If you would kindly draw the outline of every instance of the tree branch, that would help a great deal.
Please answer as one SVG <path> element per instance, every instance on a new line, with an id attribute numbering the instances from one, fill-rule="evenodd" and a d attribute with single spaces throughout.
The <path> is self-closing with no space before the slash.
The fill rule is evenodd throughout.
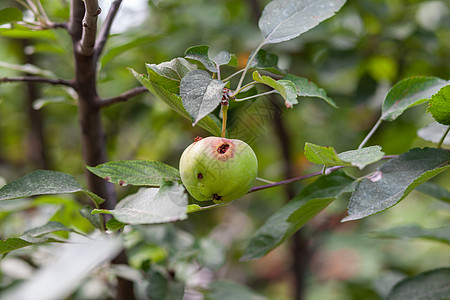
<path id="1" fill-rule="evenodd" d="M 122 0 L 116 0 L 111 3 L 111 5 L 109 11 L 104 23 L 101 28 L 100 32 L 94 47 L 95 55 L 98 58 L 101 54 L 103 50 L 109 35 L 113 22 L 121 4 Z"/>
<path id="2" fill-rule="evenodd" d="M 116 97 L 98 101 L 98 106 L 103 107 L 108 106 L 112 104 L 120 102 L 124 102 L 133 97 L 142 94 L 146 92 L 148 92 L 147 88 L 140 86 L 141 87 L 136 87 L 123 93 Z"/>
<path id="3" fill-rule="evenodd" d="M 318 171 L 316 172 L 297 177 L 288 179 L 273 183 L 265 185 L 254 187 L 249 191 L 249 193 L 262 190 L 265 189 L 283 185 L 291 183 L 313 177 L 321 175 L 323 175 L 323 171 Z M 326 169 L 326 173 L 329 174 L 337 170 L 343 168 L 343 166 L 337 166 Z"/>
<path id="4" fill-rule="evenodd" d="M 0 78 L 0 83 L 3 82 L 28 82 L 41 83 L 45 83 L 55 85 L 64 85 L 72 88 L 76 88 L 73 82 L 71 81 L 60 79 L 47 78 L 43 77 L 29 76 L 22 76 L 20 77 L 4 77 Z"/>
<path id="5" fill-rule="evenodd" d="M 70 9 L 70 19 L 68 23 L 68 31 L 72 38 L 74 45 L 81 39 L 82 33 L 82 21 L 85 11 L 85 9 L 84 4 L 82 0 L 71 0 Z"/>
<path id="6" fill-rule="evenodd" d="M 52 22 L 46 26 L 49 26 L 47 27 L 48 29 L 59 28 L 68 29 L 68 23 L 64 22 Z"/>
<path id="7" fill-rule="evenodd" d="M 102 13 L 97 0 L 84 0 L 85 6 L 85 12 L 84 17 L 82 23 L 82 34 L 81 39 L 78 44 L 78 48 L 77 50 L 81 55 L 85 56 L 89 56 L 93 54 L 96 39 L 97 25 L 98 14 Z"/>
<path id="8" fill-rule="evenodd" d="M 249 192 L 249 193 L 265 189 L 283 185 L 291 183 L 320 175 L 327 175 L 335 171 L 345 167 L 346 166 L 335 166 L 325 169 L 325 174 L 324 173 L 323 171 L 320 171 L 293 178 L 290 178 L 282 181 L 276 182 L 270 184 L 253 187 Z M 396 158 L 399 156 L 397 155 L 386 155 L 382 158 L 383 160 Z"/>

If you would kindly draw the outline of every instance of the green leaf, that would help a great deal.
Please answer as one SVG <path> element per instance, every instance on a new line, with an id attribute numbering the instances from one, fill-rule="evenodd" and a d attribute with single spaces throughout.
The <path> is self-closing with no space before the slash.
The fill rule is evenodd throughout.
<path id="1" fill-rule="evenodd" d="M 187 207 L 187 212 L 188 214 L 191 213 L 195 212 L 203 210 L 202 209 L 202 207 L 200 205 L 196 204 L 189 204 Z"/>
<path id="2" fill-rule="evenodd" d="M 266 298 L 256 293 L 256 292 L 245 286 L 228 280 L 219 280 L 211 283 L 208 289 L 204 291 L 205 300 L 223 300 L 227 299 L 240 300 L 262 300 Z"/>
<path id="3" fill-rule="evenodd" d="M 10 253 L 8 252 L 26 247 L 34 245 L 39 245 L 51 243 L 61 243 L 64 241 L 57 240 L 53 238 L 35 238 L 24 236 L 23 237 L 17 238 L 11 238 L 4 240 L 0 240 L 0 255 Z"/>
<path id="4" fill-rule="evenodd" d="M 450 245 L 450 225 L 444 226 L 437 228 L 429 229 L 425 229 L 417 225 L 407 225 L 403 226 L 400 226 L 389 229 L 383 231 L 379 231 L 372 234 L 374 237 L 381 238 L 395 238 L 399 239 L 408 238 L 418 238 L 427 239 L 431 240 L 445 243 Z"/>
<path id="5" fill-rule="evenodd" d="M 438 92 L 440 88 L 448 84 L 448 81 L 435 77 L 418 76 L 405 79 L 393 86 L 388 93 L 382 105 L 382 111 L 381 120 L 393 121 L 407 109 L 425 102 L 434 94 Z"/>
<path id="6" fill-rule="evenodd" d="M 305 157 L 311 162 L 318 164 L 322 164 L 328 166 L 354 166 L 362 169 L 366 166 L 382 159 L 384 155 L 384 151 L 383 153 L 380 146 L 375 146 L 365 147 L 361 149 L 353 150 L 348 151 L 337 154 L 333 147 L 324 147 L 309 143 L 305 143 L 304 152 L 305 150 Z"/>
<path id="7" fill-rule="evenodd" d="M 0 200 L 7 200 L 32 196 L 50 194 L 62 194 L 80 192 L 84 193 L 90 197 L 98 205 L 105 201 L 95 194 L 81 187 L 74 177 L 68 174 L 54 171 L 44 170 L 37 170 L 22 177 L 4 186 L 0 190 Z"/>
<path id="8" fill-rule="evenodd" d="M 181 80 L 187 73 L 197 68 L 196 65 L 189 63 L 186 59 L 182 58 L 175 58 L 170 61 L 161 63 L 157 65 L 155 64 L 146 64 L 147 71 L 152 81 L 154 81 L 167 90 L 172 93 L 179 94 L 179 88 Z"/>
<path id="9" fill-rule="evenodd" d="M 274 54 L 266 52 L 264 49 L 260 49 L 250 64 L 248 68 L 261 70 L 265 71 L 278 75 L 284 75 L 287 73 L 285 72 L 284 72 L 278 68 L 278 56 Z M 249 57 L 249 60 L 251 56 L 252 58 L 252 53 Z"/>
<path id="10" fill-rule="evenodd" d="M 266 221 L 264 225 L 257 230 L 251 239 L 240 260 L 247 260 L 258 259 L 262 257 L 289 238 L 293 234 L 343 193 L 351 191 L 353 180 L 341 172 L 335 172 L 329 175 L 321 177 L 311 184 L 307 186 L 292 200 L 287 204 L 281 208 Z"/>
<path id="11" fill-rule="evenodd" d="M 439 92 L 431 97 L 428 108 L 427 107 L 427 112 L 431 113 L 434 119 L 441 124 L 446 125 L 450 125 L 450 85 L 447 85 L 439 90 Z"/>
<path id="12" fill-rule="evenodd" d="M 4 254 L 14 250 L 22 248 L 33 245 L 33 243 L 27 241 L 20 238 L 11 238 L 4 240 L 0 240 L 0 254 Z"/>
<path id="13" fill-rule="evenodd" d="M 403 300 L 407 299 L 436 300 L 450 299 L 450 268 L 442 268 L 425 272 L 408 278 L 396 284 L 389 294 L 386 300 Z"/>
<path id="14" fill-rule="evenodd" d="M 318 25 L 321 22 L 333 16 L 344 4 L 346 0 L 305 0 L 301 1 L 295 0 L 273 0 L 266 5 L 263 11 L 260 19 L 258 25 L 264 37 L 264 44 L 283 42 L 294 38 Z"/>
<path id="15" fill-rule="evenodd" d="M 186 219 L 187 217 L 186 211 L 188 202 L 186 193 L 183 186 L 177 183 L 164 185 L 160 188 L 142 188 L 136 193 L 128 196 L 119 202 L 116 206 L 114 210 L 103 210 L 97 209 L 92 211 L 92 213 L 108 213 L 113 215 L 119 222 L 130 224 L 150 224 L 171 222 Z"/>
<path id="16" fill-rule="evenodd" d="M 214 110 L 220 105 L 223 95 L 223 88 L 225 87 L 225 83 L 220 80 L 212 79 L 211 75 L 207 72 L 202 70 L 194 70 L 185 75 L 181 81 L 180 90 L 182 101 L 184 107 L 191 117 L 194 125 Z"/>
<path id="17" fill-rule="evenodd" d="M 127 224 L 119 221 L 114 218 L 111 218 L 111 219 L 107 221 L 106 226 L 107 229 L 113 232 L 117 232 L 119 230 L 123 229 Z"/>
<path id="18" fill-rule="evenodd" d="M 368 165 L 376 162 L 382 159 L 385 153 L 381 151 L 381 146 L 376 145 L 374 146 L 370 146 L 355 150 L 346 151 L 338 154 L 339 159 L 361 169 Z"/>
<path id="19" fill-rule="evenodd" d="M 53 31 L 47 30 L 41 30 L 37 31 L 28 29 L 24 27 L 21 27 L 15 26 L 19 28 L 15 29 L 12 29 L 0 28 L 0 36 L 4 37 L 22 39 L 38 39 L 57 40 L 56 36 Z"/>
<path id="20" fill-rule="evenodd" d="M 42 226 L 35 228 L 29 230 L 24 233 L 24 236 L 34 237 L 38 237 L 53 232 L 62 231 L 72 232 L 79 233 L 73 229 L 67 227 L 61 223 L 59 222 L 51 221 L 46 224 Z"/>
<path id="21" fill-rule="evenodd" d="M 152 186 L 159 186 L 164 181 L 177 181 L 181 180 L 178 169 L 158 161 L 135 160 L 133 161 L 115 161 L 102 164 L 95 167 L 86 167 L 88 170 L 100 177 L 113 183 L 123 185 Z"/>
<path id="22" fill-rule="evenodd" d="M 226 66 L 238 67 L 238 61 L 237 57 L 233 54 L 228 53 L 230 52 L 225 51 L 221 51 L 216 55 L 210 58 L 217 66 L 228 65 Z"/>
<path id="23" fill-rule="evenodd" d="M 142 75 L 131 69 L 130 69 L 133 74 L 138 81 L 149 90 L 152 94 L 165 103 L 172 109 L 187 119 L 191 120 L 190 116 L 183 106 L 181 98 L 177 95 L 168 91 L 162 86 L 157 82 L 156 82 L 150 77 Z M 221 128 L 217 124 L 210 116 L 207 116 L 198 122 L 198 125 L 206 130 L 212 134 L 216 136 L 221 136 Z"/>
<path id="24" fill-rule="evenodd" d="M 341 221 L 357 220 L 382 211 L 393 206 L 406 197 L 417 186 L 443 171 L 449 167 L 450 153 L 442 149 L 428 148 L 421 149 L 416 148 L 389 161 L 378 170 L 370 177 L 361 181 L 356 190 L 351 197 L 348 207 L 349 215 Z"/>
<path id="25" fill-rule="evenodd" d="M 289 108 L 298 103 L 297 100 L 297 95 L 295 85 L 291 81 L 287 80 L 276 80 L 271 77 L 267 76 L 263 76 L 256 70 L 253 74 L 253 79 L 258 82 L 262 83 L 271 87 L 277 91 L 282 96 L 285 101 L 286 107 Z"/>
<path id="26" fill-rule="evenodd" d="M 186 58 L 195 60 L 201 62 L 205 67 L 209 71 L 215 73 L 217 72 L 217 67 L 222 65 L 226 65 L 236 67 L 238 67 L 238 61 L 236 56 L 226 51 L 221 51 L 216 55 L 212 57 L 209 54 L 209 46 L 205 45 L 198 46 L 191 47 L 185 51 L 185 56 Z"/>
<path id="27" fill-rule="evenodd" d="M 217 67 L 215 63 L 209 57 L 209 46 L 205 45 L 202 45 L 198 46 L 194 46 L 187 49 L 185 53 L 185 57 L 191 59 L 201 62 L 206 68 L 209 71 L 215 73 L 217 72 Z"/>
<path id="28" fill-rule="evenodd" d="M 427 195 L 428 195 L 437 199 L 445 202 L 450 203 L 450 191 L 443 187 L 436 184 L 432 182 L 428 181 L 429 182 L 425 182 L 417 187 L 415 190 Z"/>
<path id="29" fill-rule="evenodd" d="M 294 75 L 288 74 L 282 79 L 289 80 L 293 82 L 296 88 L 297 96 L 308 97 L 314 97 L 322 99 L 335 108 L 339 108 L 332 99 L 328 97 L 325 90 L 317 86 L 317 85 L 306 78 L 301 77 Z"/>
<path id="30" fill-rule="evenodd" d="M 334 148 L 330 146 L 325 147 L 306 142 L 308 143 L 305 143 L 304 152 L 306 158 L 311 162 L 317 164 L 322 164 L 328 166 L 339 166 L 345 164 L 338 156 Z"/>
<path id="31" fill-rule="evenodd" d="M 80 215 L 88 220 L 94 227 L 99 229 L 103 228 L 103 225 L 100 215 L 95 215 L 91 214 L 92 210 L 92 208 L 88 206 L 83 206 L 79 211 Z"/>
<path id="32" fill-rule="evenodd" d="M 23 19 L 22 11 L 17 8 L 13 7 L 7 7 L 9 8 L 1 9 L 0 12 L 0 25 L 20 21 Z"/>
<path id="33" fill-rule="evenodd" d="M 438 144 L 448 129 L 448 126 L 443 125 L 438 123 L 439 122 L 434 122 L 418 130 L 417 134 L 418 136 L 426 141 L 429 141 L 433 143 Z M 443 145 L 450 145 L 450 134 L 447 134 L 442 144 Z"/>

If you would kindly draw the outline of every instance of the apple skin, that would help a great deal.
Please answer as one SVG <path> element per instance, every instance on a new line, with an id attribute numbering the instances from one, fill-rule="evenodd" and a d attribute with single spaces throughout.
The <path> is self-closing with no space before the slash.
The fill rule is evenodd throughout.
<path id="1" fill-rule="evenodd" d="M 256 156 L 251 147 L 241 140 L 216 137 L 208 137 L 196 141 L 185 149 L 180 159 L 179 168 L 182 181 L 184 185 L 193 198 L 199 201 L 205 201 L 212 200 L 218 204 L 231 201 L 245 195 L 251 188 L 257 176 L 258 165 Z"/>

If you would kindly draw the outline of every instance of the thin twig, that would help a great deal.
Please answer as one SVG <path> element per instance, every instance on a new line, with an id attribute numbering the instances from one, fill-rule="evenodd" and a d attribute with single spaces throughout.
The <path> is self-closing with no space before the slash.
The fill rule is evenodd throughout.
<path id="1" fill-rule="evenodd" d="M 84 17 L 82 23 L 82 34 L 81 39 L 78 45 L 78 49 L 77 49 L 79 53 L 85 56 L 89 56 L 93 54 L 96 38 L 97 27 L 97 23 L 98 15 L 100 14 L 101 10 L 98 5 L 98 0 L 84 0 L 85 6 L 85 12 Z"/>
<path id="2" fill-rule="evenodd" d="M 326 168 L 323 170 L 312 173 L 297 177 L 288 179 L 282 181 L 276 182 L 270 184 L 254 187 L 249 191 L 249 193 L 265 189 L 282 185 L 287 184 L 294 182 L 303 180 L 309 178 L 321 175 L 328 175 L 333 172 L 340 169 L 346 167 L 344 166 L 333 166 L 335 167 Z M 398 157 L 398 155 L 386 155 L 381 159 L 385 160 L 388 159 L 392 159 Z"/>
<path id="3" fill-rule="evenodd" d="M 444 143 L 446 137 L 449 133 L 450 131 L 450 127 L 449 125 L 446 131 L 439 142 L 437 147 L 440 148 L 441 148 L 443 143 Z"/>
<path id="4" fill-rule="evenodd" d="M 0 78 L 0 82 L 28 82 L 41 83 L 45 83 L 55 85 L 64 85 L 70 87 L 75 88 L 74 82 L 58 78 L 57 79 L 41 77 L 33 76 L 22 76 L 20 77 L 4 77 Z"/>
<path id="5" fill-rule="evenodd" d="M 247 72 L 250 67 L 250 65 L 256 56 L 259 51 L 264 45 L 264 40 L 255 50 L 252 55 L 247 62 L 247 63 L 241 76 L 237 87 L 235 91 L 239 91 L 241 87 L 244 80 L 245 76 Z M 237 94 L 235 93 L 233 96 L 234 96 Z"/>
<path id="6" fill-rule="evenodd" d="M 224 81 L 222 82 L 226 82 L 232 80 L 230 79 L 237 75 L 245 71 L 243 70 L 245 69 L 240 69 L 242 70 L 237 71 L 226 78 L 222 80 Z"/>
<path id="7" fill-rule="evenodd" d="M 121 94 L 119 96 L 99 101 L 98 104 L 101 107 L 109 106 L 109 105 L 120 102 L 124 102 L 133 97 L 142 94 L 146 92 L 148 92 L 147 88 L 140 86 L 141 87 L 136 87 Z"/>
<path id="8" fill-rule="evenodd" d="M 288 179 L 270 184 L 254 187 L 249 191 L 249 193 L 261 190 L 278 186 L 294 182 L 303 180 L 309 178 L 321 175 L 323 174 L 322 170 L 317 172 L 316 172 L 297 177 Z M 326 173 L 329 174 L 332 172 L 337 170 L 343 168 L 343 166 L 337 166 L 327 169 Z"/>
<path id="9" fill-rule="evenodd" d="M 272 90 L 267 92 L 262 93 L 247 97 L 243 98 L 236 98 L 234 99 L 238 102 L 247 100 L 251 99 L 256 98 L 267 95 L 274 93 L 278 93 L 277 92 L 276 90 Z"/>
<path id="10" fill-rule="evenodd" d="M 378 128 L 382 122 L 383 121 L 380 117 L 376 123 L 368 134 L 361 143 L 358 148 L 359 149 L 363 148 L 364 146 L 367 142 L 372 136 Z"/>
<path id="11" fill-rule="evenodd" d="M 100 56 L 103 50 L 109 35 L 113 22 L 121 4 L 122 0 L 116 0 L 111 3 L 111 5 L 108 14 L 102 26 L 94 48 L 95 54 L 97 58 Z"/>
<path id="12" fill-rule="evenodd" d="M 47 23 L 46 29 L 59 28 L 68 29 L 68 23 L 66 22 L 52 22 L 48 24 Z"/>
<path id="13" fill-rule="evenodd" d="M 40 1 L 41 0 L 36 0 L 36 5 L 41 17 L 45 20 L 44 21 L 46 24 L 51 23 L 51 22 L 46 13 Z"/>

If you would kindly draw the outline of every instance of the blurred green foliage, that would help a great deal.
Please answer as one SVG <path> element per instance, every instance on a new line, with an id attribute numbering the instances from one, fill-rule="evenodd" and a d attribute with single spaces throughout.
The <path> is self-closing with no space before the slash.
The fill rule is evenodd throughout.
<path id="1" fill-rule="evenodd" d="M 284 109 L 282 100 L 258 100 L 248 103 L 232 103 L 230 110 L 230 123 L 239 122 L 244 130 L 244 139 L 252 145 L 259 159 L 260 177 L 275 181 L 283 179 L 284 163 L 274 124 L 276 115 L 280 115 L 288 135 L 295 176 L 320 170 L 305 159 L 303 149 L 305 142 L 332 146 L 339 152 L 355 149 L 379 117 L 381 103 L 390 87 L 403 78 L 416 75 L 430 75 L 450 79 L 450 3 L 445 1 L 397 0 L 363 0 L 348 2 L 338 14 L 300 37 L 285 43 L 264 48 L 280 57 L 280 67 L 294 74 L 306 77 L 323 87 L 340 108 L 336 110 L 317 99 L 303 99 L 292 109 Z M 342 198 L 310 222 L 306 230 L 316 251 L 310 262 L 306 299 L 350 300 L 363 299 L 382 299 L 386 294 L 387 286 L 403 277 L 437 267 L 447 266 L 450 260 L 448 246 L 421 240 L 387 240 L 370 238 L 367 233 L 404 224 L 416 223 L 425 227 L 439 226 L 450 220 L 448 205 L 414 192 L 408 199 L 388 211 L 357 222 L 341 223 L 347 200 Z M 287 245 L 283 245 L 261 260 L 243 263 L 238 261 L 251 234 L 287 200 L 282 187 L 246 195 L 228 207 L 192 214 L 187 221 L 146 230 L 141 226 L 126 233 L 131 266 L 150 272 L 148 265 L 157 264 L 172 267 L 188 279 L 185 262 L 197 259 L 205 249 L 216 251 L 217 257 L 205 262 L 215 273 L 211 277 L 232 279 L 246 284 L 270 299 L 288 299 L 292 297 L 291 277 L 288 268 L 292 261 Z M 123 30 L 120 23 L 133 15 L 119 15 L 114 31 L 107 44 L 99 71 L 98 86 L 100 95 L 107 99 L 139 85 L 127 68 L 145 72 L 145 63 L 159 63 L 183 55 L 187 48 L 197 45 L 210 45 L 212 51 L 226 50 L 237 55 L 241 65 L 262 38 L 255 21 L 260 12 L 250 5 L 255 2 L 260 9 L 269 1 L 207 0 L 153 0 L 145 4 L 146 19 Z M 144 159 L 162 161 L 177 168 L 181 152 L 197 135 L 206 136 L 206 132 L 190 124 L 150 94 L 145 94 L 105 109 L 103 114 L 110 160 Z M 64 87 L 39 85 L 40 97 L 46 99 L 63 99 L 64 103 L 48 104 L 40 109 L 43 119 L 46 147 L 52 169 L 73 174 L 83 183 L 83 167 L 77 121 L 76 98 Z M 30 149 L 27 92 L 22 83 L 0 84 L 0 176 L 8 182 L 36 168 L 29 158 Z M 73 67 L 70 40 L 62 28 L 26 41 L 6 36 L 0 27 L 0 61 L 22 65 L 31 54 L 35 65 L 65 79 L 72 79 Z M 45 220 L 55 220 L 83 231 L 91 231 L 91 226 L 74 214 L 81 206 L 71 198 L 38 198 L 39 205 L 22 210 L 2 204 L 0 216 L 0 237 L 18 234 Z M 415 146 L 430 145 L 416 136 L 417 130 L 432 121 L 422 105 L 410 110 L 393 122 L 384 124 L 369 143 L 381 145 L 385 154 L 400 154 Z M 44 0 L 43 4 L 50 18 L 57 23 L 68 19 L 68 1 Z M 0 67 L 0 77 L 22 75 L 16 71 Z M 436 181 L 449 188 L 449 173 L 439 176 Z M 128 187 L 117 187 L 120 198 L 136 190 Z M 150 230 L 164 232 L 157 241 Z M 10 1 L 1 1 L 0 8 L 12 6 Z M 189 251 L 190 257 L 180 257 L 184 252 L 173 249 Z M 252 110 L 257 119 L 244 112 Z M 302 187 L 300 183 L 292 187 L 297 191 Z M 0 288 L 10 283 L 7 279 Z"/>

